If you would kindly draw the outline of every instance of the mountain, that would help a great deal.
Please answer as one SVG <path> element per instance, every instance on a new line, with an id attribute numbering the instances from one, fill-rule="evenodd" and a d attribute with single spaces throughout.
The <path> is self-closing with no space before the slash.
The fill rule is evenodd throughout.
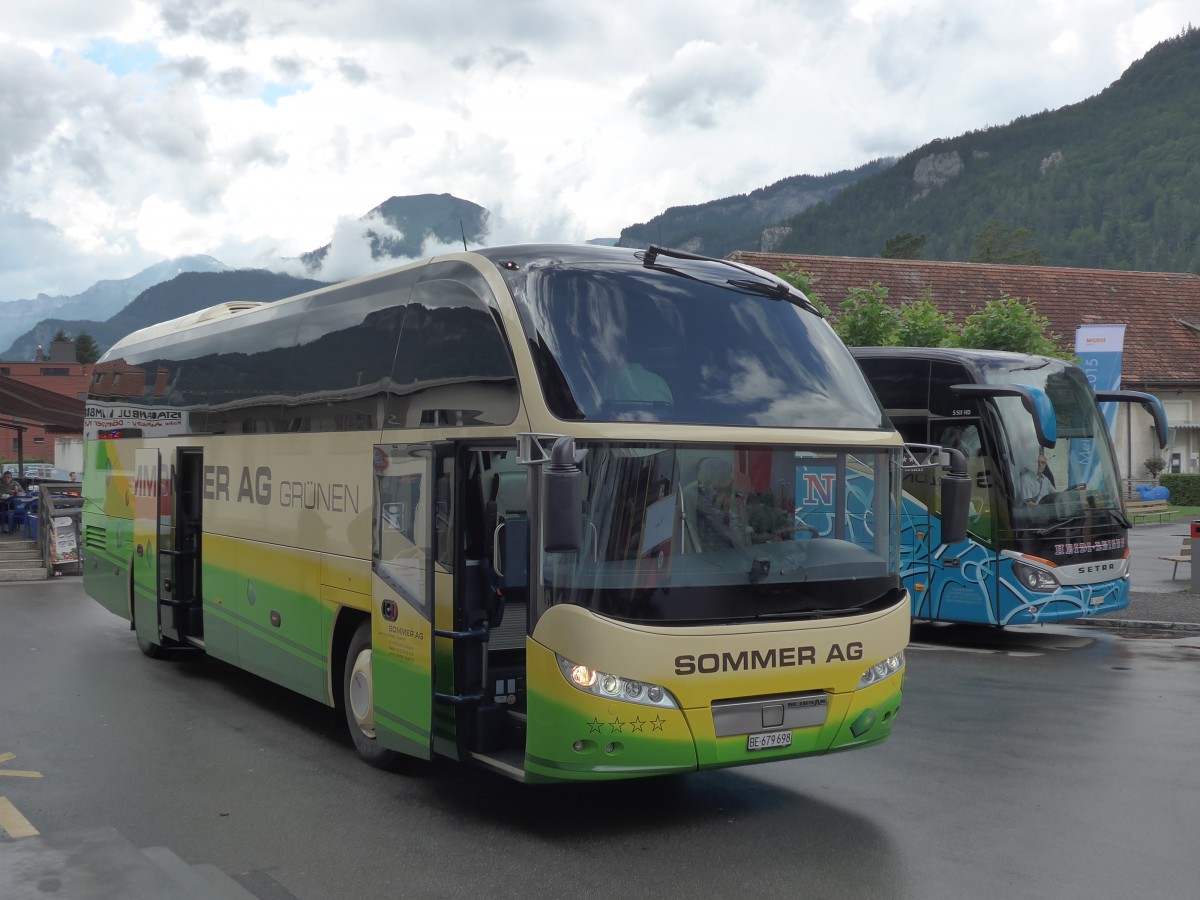
<path id="1" fill-rule="evenodd" d="M 1047 265 L 1147 271 L 1200 271 L 1200 116 L 1200 30 L 1192 28 L 1156 46 L 1100 94 L 1070 106 L 1018 119 L 1011 123 L 932 142 L 905 155 L 894 166 L 851 185 L 834 197 L 787 220 L 770 234 L 774 251 L 817 255 L 878 257 L 889 237 L 905 234 L 925 234 L 922 258 L 963 262 L 973 254 L 972 238 L 993 221 L 1009 229 L 1032 229 L 1032 243 Z M 763 242 L 741 249 L 763 249 Z"/>
<path id="2" fill-rule="evenodd" d="M 360 218 L 365 223 L 381 221 L 399 234 L 381 234 L 370 226 L 364 231 L 370 242 L 372 258 L 416 259 L 423 255 L 423 246 L 431 237 L 444 245 L 468 241 L 478 245 L 484 241 L 488 233 L 489 211 L 475 203 L 446 194 L 421 194 L 402 196 L 393 196 Z M 317 275 L 330 248 L 329 244 L 300 256 L 309 272 Z"/>
<path id="3" fill-rule="evenodd" d="M 53 336 L 61 328 L 73 336 L 84 330 L 96 337 L 91 327 L 117 313 L 147 288 L 171 278 L 182 272 L 219 272 L 228 268 L 222 263 L 208 255 L 182 257 L 157 263 L 126 279 L 99 281 L 78 295 L 50 297 L 41 293 L 36 299 L 11 301 L 3 304 L 6 331 L 10 334 L 19 334 L 0 359 L 33 359 L 38 346 L 48 347 Z"/>
<path id="4" fill-rule="evenodd" d="M 771 249 L 769 234 L 764 237 L 764 229 L 790 218 L 819 203 L 828 202 L 849 186 L 886 170 L 896 162 L 893 158 L 877 159 L 855 169 L 822 176 L 803 175 L 793 176 L 743 195 L 737 195 L 690 206 L 672 207 L 645 223 L 628 226 L 621 231 L 617 246 L 637 248 L 654 244 L 715 257 L 723 257 L 738 249 Z"/>
<path id="5" fill-rule="evenodd" d="M 154 265 L 132 278 L 117 282 L 100 282 L 77 297 L 51 298 L 43 296 L 37 301 L 14 301 L 4 305 L 6 315 L 14 311 L 7 321 L 27 330 L 0 359 L 33 359 L 38 346 L 47 347 L 59 329 L 73 336 L 87 331 L 103 351 L 132 331 L 228 300 L 276 300 L 323 286 L 326 282 L 283 275 L 263 270 L 232 270 L 212 257 L 187 257 Z M 418 258 L 427 239 L 453 244 L 465 239 L 479 245 L 486 238 L 490 213 L 485 208 L 445 193 L 392 197 L 362 217 L 373 258 Z M 331 246 L 327 245 L 301 257 L 310 272 L 317 274 Z"/>
<path id="6" fill-rule="evenodd" d="M 668 245 L 720 257 L 738 250 L 866 257 L 879 256 L 889 238 L 907 234 L 926 236 L 921 252 L 926 259 L 957 261 L 970 259 L 974 237 L 994 222 L 1012 230 L 1031 229 L 1033 245 L 1047 264 L 1067 267 L 1200 272 L 1200 116 L 1200 30 L 1193 28 L 1155 47 L 1100 94 L 1076 104 L 922 146 L 895 161 L 883 159 L 827 176 L 795 176 L 746 194 L 668 210 L 648 222 L 624 228 L 617 242 L 622 246 Z M 21 321 L 17 303 L 59 303 L 39 313 L 57 312 L 65 299 L 86 310 L 87 320 L 69 320 L 57 314 L 14 344 L 7 358 L 28 358 L 61 327 L 72 335 L 86 329 L 103 348 L 133 330 L 228 299 L 276 299 L 317 287 L 321 282 L 244 269 L 239 272 L 182 275 L 142 292 L 128 307 L 104 320 L 94 312 L 125 282 L 102 282 L 78 298 L 48 298 L 4 304 L 8 322 Z M 484 242 L 490 217 L 485 208 L 446 193 L 391 197 L 361 219 L 375 259 L 420 257 L 426 240 Z M 301 257 L 317 271 L 331 248 L 327 246 Z M 152 268 L 136 277 L 155 278 L 163 273 Z M 162 264 L 182 269 L 184 260 Z"/>

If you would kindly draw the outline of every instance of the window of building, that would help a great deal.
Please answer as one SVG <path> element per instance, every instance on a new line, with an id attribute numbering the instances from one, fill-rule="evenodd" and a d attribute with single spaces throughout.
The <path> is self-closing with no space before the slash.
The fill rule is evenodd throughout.
<path id="1" fill-rule="evenodd" d="M 43 376 L 70 376 L 70 368 L 50 367 L 43 367 L 39 370 L 39 374 Z"/>

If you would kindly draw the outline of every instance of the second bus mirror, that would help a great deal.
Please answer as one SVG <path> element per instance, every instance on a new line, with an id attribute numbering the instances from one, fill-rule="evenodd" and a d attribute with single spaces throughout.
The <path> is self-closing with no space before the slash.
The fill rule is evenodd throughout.
<path id="1" fill-rule="evenodd" d="M 573 437 L 560 437 L 554 443 L 549 464 L 544 468 L 544 512 L 542 533 L 544 551 L 556 553 L 578 552 L 582 543 L 583 474 L 578 464 L 585 454 L 576 451 Z"/>
<path id="2" fill-rule="evenodd" d="M 966 539 L 970 507 L 972 484 L 963 454 L 955 449 L 943 448 L 943 452 L 949 456 L 950 461 L 940 481 L 941 507 L 941 543 L 948 545 L 957 543 Z"/>

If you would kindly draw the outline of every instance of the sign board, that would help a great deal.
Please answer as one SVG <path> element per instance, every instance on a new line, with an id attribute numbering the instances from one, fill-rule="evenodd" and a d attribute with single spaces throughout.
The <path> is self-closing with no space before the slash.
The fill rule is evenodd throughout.
<path id="1" fill-rule="evenodd" d="M 59 565 L 69 563 L 75 563 L 79 561 L 79 551 L 76 532 L 73 518 L 69 516 L 59 516 L 51 519 L 48 543 L 51 565 Z"/>

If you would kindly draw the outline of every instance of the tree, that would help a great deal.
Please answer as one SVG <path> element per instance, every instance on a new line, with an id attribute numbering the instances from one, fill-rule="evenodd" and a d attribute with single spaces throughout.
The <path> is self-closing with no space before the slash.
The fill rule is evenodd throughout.
<path id="1" fill-rule="evenodd" d="M 1143 462 L 1143 467 L 1150 476 L 1152 480 L 1157 480 L 1160 474 L 1166 467 L 1166 461 L 1162 458 L 1158 456 L 1149 456 Z"/>
<path id="2" fill-rule="evenodd" d="M 972 240 L 973 253 L 969 257 L 969 262 L 1038 265 L 1043 263 L 1043 256 L 1033 245 L 1033 231 L 1029 228 L 1009 228 L 998 220 L 993 219 L 978 232 Z"/>
<path id="3" fill-rule="evenodd" d="M 71 339 L 64 329 L 60 328 L 52 338 L 52 342 L 70 341 Z"/>
<path id="4" fill-rule="evenodd" d="M 1074 359 L 1073 352 L 1059 350 L 1057 345 L 1062 336 L 1049 332 L 1049 320 L 1037 313 L 1034 305 L 1002 292 L 1000 298 L 988 302 L 983 309 L 969 315 L 958 337 L 957 345 L 966 348 L 989 349 L 1053 356 L 1065 359 Z"/>
<path id="5" fill-rule="evenodd" d="M 847 346 L 888 346 L 894 344 L 897 328 L 898 313 L 886 303 L 888 288 L 876 282 L 870 282 L 866 288 L 851 288 L 847 296 L 840 305 L 834 325 L 835 331 Z"/>
<path id="6" fill-rule="evenodd" d="M 900 307 L 894 343 L 898 346 L 921 347 L 942 347 L 951 345 L 957 334 L 949 316 L 941 312 L 933 302 L 929 288 L 920 300 L 904 301 Z"/>
<path id="7" fill-rule="evenodd" d="M 910 232 L 905 232 L 887 239 L 881 257 L 887 259 L 920 259 L 921 251 L 926 241 L 925 233 L 917 234 Z"/>
<path id="8" fill-rule="evenodd" d="M 77 361 L 83 364 L 88 364 L 96 362 L 100 356 L 100 349 L 94 338 L 85 332 L 80 332 L 75 341 L 75 351 Z"/>

